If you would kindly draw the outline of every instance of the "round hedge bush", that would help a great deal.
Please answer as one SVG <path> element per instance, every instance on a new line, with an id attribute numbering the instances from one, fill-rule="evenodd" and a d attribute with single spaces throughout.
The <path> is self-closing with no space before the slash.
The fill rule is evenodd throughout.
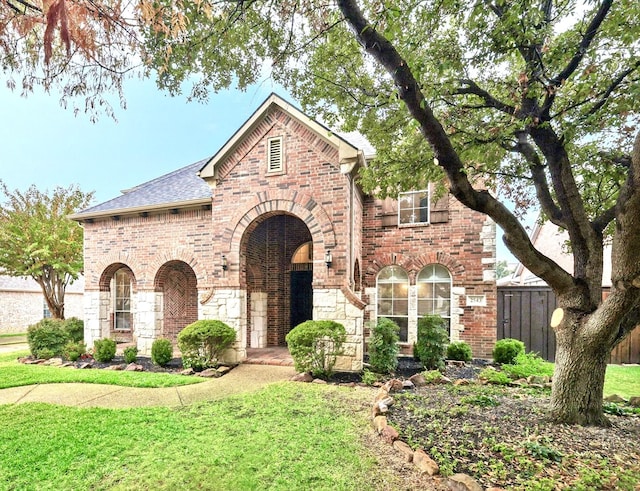
<path id="1" fill-rule="evenodd" d="M 447 347 L 446 355 L 447 359 L 468 362 L 472 361 L 472 352 L 471 348 L 467 342 L 461 341 L 450 343 Z"/>
<path id="2" fill-rule="evenodd" d="M 182 354 L 182 361 L 185 368 L 203 369 L 209 367 L 217 366 L 224 351 L 230 347 L 236 339 L 236 331 L 224 322 L 217 320 L 199 320 L 184 328 L 178 335 L 178 346 Z"/>
<path id="3" fill-rule="evenodd" d="M 492 353 L 494 362 L 502 364 L 513 364 L 517 356 L 525 352 L 525 346 L 522 341 L 510 338 L 505 338 L 496 342 Z"/>
<path id="4" fill-rule="evenodd" d="M 152 363 L 162 367 L 168 364 L 171 360 L 173 356 L 173 345 L 169 339 L 159 338 L 153 341 L 151 351 L 151 357 Z"/>
<path id="5" fill-rule="evenodd" d="M 326 320 L 309 320 L 298 325 L 287 334 L 285 339 L 294 361 L 294 367 L 299 372 L 309 372 L 315 376 L 329 378 L 332 374 L 337 358 L 342 352 L 342 346 L 346 339 L 346 331 L 343 325 L 334 321 Z"/>

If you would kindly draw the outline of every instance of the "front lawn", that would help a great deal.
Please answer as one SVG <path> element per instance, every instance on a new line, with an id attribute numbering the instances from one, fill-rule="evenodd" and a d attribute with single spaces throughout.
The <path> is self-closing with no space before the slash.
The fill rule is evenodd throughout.
<path id="1" fill-rule="evenodd" d="M 606 373 L 604 391 L 604 395 L 618 394 L 622 397 L 627 398 L 634 396 L 640 396 L 640 366 L 636 365 L 630 365 L 626 366 L 620 365 L 608 365 Z"/>
<path id="2" fill-rule="evenodd" d="M 316 384 L 278 383 L 257 392 L 178 409 L 154 408 L 122 410 L 70 408 L 44 404 L 0 405 L 3 429 L 0 441 L 0 481 L 10 489 L 101 490 L 163 490 L 186 489 L 228 490 L 270 489 L 277 490 L 305 489 L 309 490 L 400 489 L 393 471 L 377 465 L 374 457 L 361 442 L 362 435 L 370 431 L 368 412 L 371 392 Z"/>
<path id="3" fill-rule="evenodd" d="M 179 386 L 203 382 L 203 378 L 161 373 L 116 371 L 97 369 L 77 369 L 38 365 L 26 365 L 18 362 L 16 357 L 27 356 L 28 352 L 14 352 L 0 355 L 0 389 L 5 388 L 36 384 L 59 383 L 92 383 L 146 388 Z"/>

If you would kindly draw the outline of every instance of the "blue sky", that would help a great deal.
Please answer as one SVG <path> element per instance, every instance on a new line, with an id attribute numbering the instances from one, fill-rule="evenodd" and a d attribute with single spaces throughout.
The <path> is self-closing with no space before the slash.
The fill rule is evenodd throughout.
<path id="1" fill-rule="evenodd" d="M 80 113 L 75 117 L 72 110 L 61 108 L 58 94 L 34 93 L 25 98 L 5 87 L 0 87 L 0 105 L 3 109 L 3 116 L 0 120 L 0 178 L 11 189 L 24 190 L 33 183 L 41 190 L 76 184 L 84 191 L 95 191 L 95 204 L 118 196 L 121 191 L 213 155 L 251 115 L 271 92 L 276 92 L 295 103 L 283 90 L 267 80 L 245 92 L 232 90 L 212 95 L 208 103 L 187 102 L 185 95 L 173 97 L 157 89 L 153 81 L 133 79 L 125 83 L 126 110 L 115 106 L 117 122 L 104 114 L 96 123 L 90 122 L 88 115 Z M 498 259 L 514 260 L 503 245 L 498 231 Z"/>

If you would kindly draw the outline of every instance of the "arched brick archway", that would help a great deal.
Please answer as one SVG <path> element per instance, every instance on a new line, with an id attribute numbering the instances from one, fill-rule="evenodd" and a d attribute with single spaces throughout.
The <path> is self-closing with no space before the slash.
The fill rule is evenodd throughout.
<path id="1" fill-rule="evenodd" d="M 185 327 L 198 319 L 197 279 L 193 270 L 187 263 L 177 260 L 172 260 L 162 265 L 155 276 L 154 283 L 154 290 L 161 295 L 158 300 L 161 304 L 162 317 L 160 329 L 160 335 L 175 342 L 178 334 Z"/>
<path id="2" fill-rule="evenodd" d="M 292 258 L 300 246 L 312 241 L 312 235 L 306 223 L 298 217 L 288 213 L 268 212 L 258 217 L 246 227 L 239 247 L 240 253 L 246 264 L 246 275 L 241 281 L 247 287 L 247 331 L 248 347 L 261 348 L 269 346 L 285 346 L 285 335 L 298 323 L 311 318 L 313 307 L 312 297 L 313 293 L 312 286 L 313 272 L 311 263 L 304 270 L 292 267 Z"/>

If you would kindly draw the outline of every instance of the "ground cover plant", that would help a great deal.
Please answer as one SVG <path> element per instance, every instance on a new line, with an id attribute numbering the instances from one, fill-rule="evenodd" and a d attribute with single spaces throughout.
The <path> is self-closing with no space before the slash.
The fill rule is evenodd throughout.
<path id="1" fill-rule="evenodd" d="M 36 384 L 55 383 L 90 383 L 139 387 L 168 387 L 198 383 L 204 379 L 193 377 L 187 377 L 175 374 L 144 372 L 131 372 L 93 369 L 85 370 L 38 365 L 26 365 L 18 362 L 16 357 L 28 355 L 26 351 L 0 355 L 0 389 Z"/>
<path id="2" fill-rule="evenodd" d="M 283 490 L 300 489 L 397 489 L 401 487 L 394 473 L 377 464 L 373 452 L 362 443 L 362 435 L 370 432 L 367 407 L 371 394 L 341 387 L 310 384 L 281 383 L 272 385 L 261 391 L 180 409 L 152 408 L 121 410 L 69 408 L 43 404 L 0 405 L 0 418 L 6 422 L 0 442 L 0 483 L 10 483 L 14 489 L 75 489 L 79 490 L 194 489 L 226 490 L 263 489 Z"/>

